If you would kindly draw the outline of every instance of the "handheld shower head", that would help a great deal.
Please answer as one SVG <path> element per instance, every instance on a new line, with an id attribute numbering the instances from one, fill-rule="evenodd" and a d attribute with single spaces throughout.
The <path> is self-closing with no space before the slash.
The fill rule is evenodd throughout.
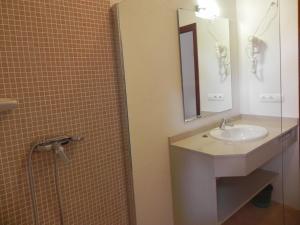
<path id="1" fill-rule="evenodd" d="M 71 143 L 71 142 L 80 141 L 82 138 L 78 136 L 61 136 L 54 138 L 45 140 L 36 143 L 32 146 L 28 156 L 28 174 L 30 189 L 31 196 L 32 200 L 33 214 L 33 220 L 34 225 L 37 225 L 39 221 L 38 216 L 37 203 L 35 191 L 33 171 L 32 162 L 32 155 L 36 152 L 44 152 L 53 151 L 54 154 L 55 152 L 54 159 L 55 183 L 58 201 L 59 205 L 60 219 L 62 225 L 64 224 L 64 220 L 63 216 L 62 205 L 59 187 L 58 181 L 58 177 L 59 171 L 57 163 L 57 156 L 65 162 L 69 162 L 70 160 L 65 153 L 65 150 L 63 146 L 64 145 Z"/>

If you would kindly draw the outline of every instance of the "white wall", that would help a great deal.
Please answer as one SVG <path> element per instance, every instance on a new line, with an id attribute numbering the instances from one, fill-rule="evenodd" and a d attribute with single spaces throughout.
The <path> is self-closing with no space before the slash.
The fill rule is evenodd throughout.
<path id="1" fill-rule="evenodd" d="M 271 1 L 251 0 L 237 0 L 237 13 L 238 25 L 239 47 L 239 64 L 241 99 L 241 113 L 248 114 L 255 114 L 281 116 L 280 104 L 268 103 L 260 103 L 259 95 L 263 93 L 280 93 L 280 69 L 281 71 L 282 91 L 284 98 L 282 109 L 283 117 L 293 117 L 298 118 L 298 28 L 298 16 L 297 12 L 298 0 L 280 0 L 281 18 L 280 24 L 281 34 L 281 48 L 280 50 L 279 21 L 279 15 L 272 23 L 266 32 L 260 38 L 266 43 L 267 47 L 264 58 L 263 69 L 263 81 L 258 80 L 250 71 L 250 64 L 246 54 L 246 50 L 248 36 L 253 34 L 269 6 Z M 281 60 L 282 69 L 280 67 L 280 56 Z"/>
<path id="2" fill-rule="evenodd" d="M 239 102 L 237 68 L 233 66 L 232 73 L 234 90 L 233 110 L 213 117 L 201 119 L 190 123 L 184 123 L 182 102 L 181 83 L 177 20 L 177 8 L 193 9 L 197 2 L 184 0 L 124 0 L 120 5 L 121 29 L 125 62 L 125 67 L 130 130 L 132 149 L 133 173 L 138 225 L 173 225 L 171 187 L 168 142 L 168 137 L 210 123 L 223 117 L 239 114 Z M 222 13 L 235 21 L 235 9 L 234 0 L 226 0 L 219 6 L 223 9 Z M 237 52 L 233 49 L 231 58 L 234 63 L 237 58 Z M 234 47 L 238 40 L 231 38 L 231 43 Z M 233 37 L 235 28 L 234 23 L 231 28 Z"/>
<path id="3" fill-rule="evenodd" d="M 247 55 L 246 50 L 248 43 L 249 36 L 254 35 L 255 31 L 263 18 L 270 5 L 271 1 L 267 0 L 264 1 L 260 0 L 237 0 L 237 13 L 238 27 L 239 49 L 239 57 L 240 93 L 242 101 L 241 102 L 241 113 L 248 114 L 274 116 L 281 116 L 281 103 L 265 103 L 261 102 L 259 97 L 261 94 L 268 93 L 280 94 L 281 89 L 280 82 L 280 56 L 279 21 L 279 15 L 270 23 L 270 25 L 262 35 L 257 34 L 259 39 L 263 40 L 266 46 L 264 53 L 262 66 L 259 70 L 257 76 L 251 72 L 251 64 Z M 273 12 L 277 10 L 275 6 Z"/>

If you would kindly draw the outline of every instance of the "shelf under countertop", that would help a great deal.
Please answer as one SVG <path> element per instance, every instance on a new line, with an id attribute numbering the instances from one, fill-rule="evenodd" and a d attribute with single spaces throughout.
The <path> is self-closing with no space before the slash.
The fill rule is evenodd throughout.
<path id="1" fill-rule="evenodd" d="M 246 204 L 257 194 L 262 190 L 276 178 L 278 174 L 273 172 L 259 169 L 251 174 L 245 177 L 222 178 L 217 181 L 217 191 L 218 213 L 218 218 L 219 224 L 222 224 L 228 219 L 242 207 Z"/>

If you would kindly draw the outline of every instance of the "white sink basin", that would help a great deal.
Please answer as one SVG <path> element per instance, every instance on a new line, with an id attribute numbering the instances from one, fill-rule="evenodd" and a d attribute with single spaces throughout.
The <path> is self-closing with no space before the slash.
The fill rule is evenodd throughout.
<path id="1" fill-rule="evenodd" d="M 226 126 L 225 130 L 218 128 L 216 128 L 210 131 L 210 135 L 215 138 L 220 140 L 227 141 L 236 142 L 243 141 L 247 141 L 260 139 L 265 137 L 268 135 L 268 131 L 266 128 L 258 126 L 241 124 L 237 124 L 232 127 Z"/>

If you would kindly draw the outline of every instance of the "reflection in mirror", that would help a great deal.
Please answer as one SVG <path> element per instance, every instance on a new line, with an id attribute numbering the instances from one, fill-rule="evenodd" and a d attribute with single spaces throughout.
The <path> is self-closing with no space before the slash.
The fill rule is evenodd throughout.
<path id="1" fill-rule="evenodd" d="M 188 10 L 179 9 L 178 11 L 181 64 L 182 85 L 184 106 L 184 111 L 185 121 L 189 121 L 198 117 L 202 117 L 232 109 L 231 71 L 230 62 L 230 44 L 229 21 L 227 18 L 221 18 L 209 19 L 201 18 L 199 13 Z"/>
<path id="2" fill-rule="evenodd" d="M 200 103 L 199 80 L 199 73 L 198 58 L 197 35 L 197 23 L 193 23 L 185 26 L 181 26 L 179 30 L 180 34 L 180 49 L 181 53 L 182 73 L 185 76 L 182 76 L 182 81 L 184 104 L 184 114 L 187 119 L 195 118 L 200 115 Z"/>

